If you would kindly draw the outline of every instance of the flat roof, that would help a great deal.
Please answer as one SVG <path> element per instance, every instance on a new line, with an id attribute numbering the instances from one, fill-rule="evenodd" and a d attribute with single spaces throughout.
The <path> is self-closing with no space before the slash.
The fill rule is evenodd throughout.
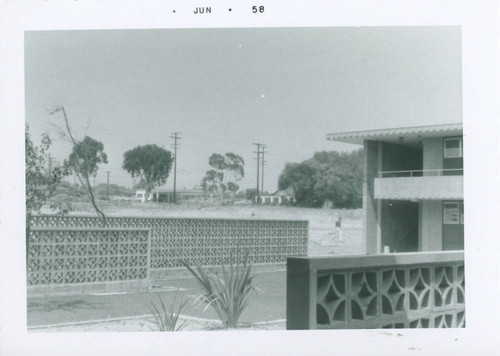
<path id="1" fill-rule="evenodd" d="M 460 136 L 463 132 L 463 127 L 462 123 L 455 123 L 453 124 L 448 124 L 421 126 L 394 128 L 371 130 L 331 133 L 326 135 L 327 140 L 356 144 L 363 144 L 364 139 L 391 142 L 405 142 L 409 143 L 418 141 L 424 138 L 432 137 L 453 136 Z"/>

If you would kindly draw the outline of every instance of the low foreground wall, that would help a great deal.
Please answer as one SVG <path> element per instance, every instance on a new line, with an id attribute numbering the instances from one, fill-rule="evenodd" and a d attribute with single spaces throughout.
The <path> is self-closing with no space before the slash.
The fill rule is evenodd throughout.
<path id="1" fill-rule="evenodd" d="M 59 291 L 64 292 L 64 286 L 77 284 L 78 290 L 92 290 L 94 285 L 98 283 L 112 289 L 114 285 L 120 289 L 133 287 L 142 288 L 148 282 L 151 271 L 156 271 L 168 268 L 183 267 L 182 261 L 195 265 L 214 266 L 228 263 L 231 251 L 249 252 L 249 260 L 255 264 L 272 263 L 285 263 L 288 257 L 307 256 L 308 230 L 308 221 L 168 218 L 147 218 L 111 217 L 103 219 L 94 217 L 36 215 L 31 217 L 28 223 L 28 286 L 35 287 L 50 286 L 55 290 L 54 286 L 60 286 Z"/>
<path id="2" fill-rule="evenodd" d="M 464 253 L 458 251 L 448 252 L 410 253 L 364 256 L 345 256 L 318 258 L 290 258 L 287 262 L 287 329 L 338 329 L 464 327 L 465 323 L 465 304 Z"/>
<path id="3" fill-rule="evenodd" d="M 147 280 L 149 276 L 150 252 L 150 230 L 146 229 L 61 227 L 52 228 L 37 227 L 30 229 L 28 273 L 28 286 L 43 285 L 62 285 L 71 284 L 106 283 L 120 281 L 130 285 L 130 281 Z"/>

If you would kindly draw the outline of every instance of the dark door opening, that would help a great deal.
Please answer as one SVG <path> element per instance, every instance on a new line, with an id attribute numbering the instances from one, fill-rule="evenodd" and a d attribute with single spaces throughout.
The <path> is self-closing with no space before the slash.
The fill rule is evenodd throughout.
<path id="1" fill-rule="evenodd" d="M 418 252 L 419 220 L 419 202 L 392 200 L 384 200 L 382 203 L 382 226 L 381 230 L 382 234 L 382 246 L 389 246 L 390 252 Z"/>

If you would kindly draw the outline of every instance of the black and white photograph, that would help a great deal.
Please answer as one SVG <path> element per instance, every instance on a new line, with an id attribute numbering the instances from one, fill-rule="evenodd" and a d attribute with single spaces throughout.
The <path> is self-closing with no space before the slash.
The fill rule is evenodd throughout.
<path id="1" fill-rule="evenodd" d="M 482 227 L 480 239 L 475 234 L 481 214 L 494 215 L 499 205 L 495 200 L 484 205 L 481 196 L 498 196 L 496 187 L 488 194 L 477 176 L 498 177 L 498 160 L 486 165 L 486 159 L 499 154 L 496 140 L 492 151 L 477 141 L 479 131 L 493 131 L 495 126 L 477 126 L 495 119 L 470 112 L 481 96 L 469 82 L 470 56 L 465 47 L 471 40 L 466 22 L 383 24 L 331 24 L 215 26 L 193 25 L 70 27 L 64 26 L 27 26 L 17 33 L 22 62 L 22 107 L 17 108 L 16 134 L 22 186 L 12 190 L 21 194 L 16 203 L 18 259 L 16 273 L 21 290 L 23 337 L 46 340 L 66 335 L 83 339 L 97 335 L 149 337 L 177 340 L 179 354 L 220 354 L 214 347 L 193 353 L 182 335 L 225 340 L 229 334 L 240 339 L 278 336 L 331 339 L 345 344 L 339 350 L 368 353 L 370 348 L 351 350 L 362 335 L 391 349 L 393 341 L 406 352 L 437 352 L 429 344 L 409 343 L 409 337 L 442 339 L 466 355 L 472 335 L 485 334 L 478 327 L 477 299 L 499 312 L 493 299 L 499 292 L 498 266 L 488 273 L 489 283 L 474 261 L 486 259 L 484 241 L 493 238 L 496 227 Z M 161 5 L 169 16 L 208 20 L 213 12 L 223 16 L 277 16 L 275 8 L 266 3 L 249 6 Z M 481 284 L 491 284 L 492 290 L 479 297 Z M 2 216 L 7 209 L 5 190 L 2 199 Z"/>

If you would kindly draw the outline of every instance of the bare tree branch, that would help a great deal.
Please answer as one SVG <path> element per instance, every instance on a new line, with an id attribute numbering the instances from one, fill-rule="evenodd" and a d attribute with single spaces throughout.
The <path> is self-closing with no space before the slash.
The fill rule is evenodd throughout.
<path id="1" fill-rule="evenodd" d="M 105 218 L 105 214 L 99 209 L 95 201 L 92 187 L 90 183 L 88 171 L 89 171 L 89 165 L 88 161 L 87 152 L 83 156 L 84 164 L 84 168 L 80 173 L 75 167 L 73 170 L 81 184 L 85 188 L 85 192 L 91 203 L 93 207 L 96 212 L 100 217 Z M 66 130 L 66 132 L 58 126 L 54 124 L 53 125 L 58 131 L 62 138 L 64 138 L 72 144 L 74 148 L 78 146 L 79 142 L 78 141 L 73 134 L 70 127 L 69 122 L 64 106 L 58 106 L 48 114 L 52 115 L 61 112 L 63 116 Z M 90 119 L 89 121 L 86 130 L 88 129 L 88 125 L 90 125 Z"/>

